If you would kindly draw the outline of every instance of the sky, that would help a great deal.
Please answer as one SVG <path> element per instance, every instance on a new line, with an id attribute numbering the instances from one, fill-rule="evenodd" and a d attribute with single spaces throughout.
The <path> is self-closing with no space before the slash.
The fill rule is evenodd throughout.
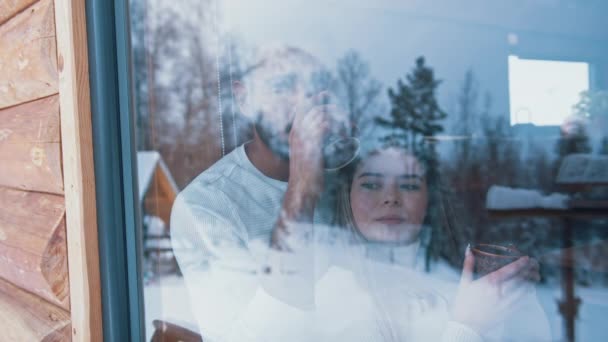
<path id="1" fill-rule="evenodd" d="M 581 62 L 568 62 L 521 59 L 515 56 L 509 56 L 509 81 L 511 124 L 530 122 L 537 125 L 560 125 L 568 116 L 572 115 L 572 106 L 578 102 L 580 92 L 588 90 L 589 86 L 589 64 Z"/>
<path id="2" fill-rule="evenodd" d="M 486 92 L 492 98 L 493 114 L 514 117 L 520 102 L 535 113 L 532 123 L 558 125 L 570 109 L 580 90 L 586 89 L 585 76 L 581 76 L 582 63 L 591 63 L 607 55 L 608 29 L 603 23 L 602 10 L 608 10 L 607 3 L 593 2 L 580 3 L 567 0 L 527 0 L 497 1 L 465 0 L 459 3 L 444 0 L 376 1 L 352 0 L 218 0 L 223 30 L 232 32 L 249 45 L 256 46 L 279 42 L 300 47 L 312 53 L 330 67 L 349 49 L 356 49 L 369 62 L 373 75 L 387 87 L 392 86 L 412 68 L 417 57 L 424 56 L 442 83 L 437 95 L 441 106 L 448 112 L 456 111 L 459 94 L 466 71 L 471 69 L 476 77 L 481 98 Z M 509 63 L 509 55 L 520 55 L 528 59 L 548 59 L 580 62 L 568 66 L 532 63 Z M 519 115 L 519 121 L 531 115 Z M 598 40 L 607 42 L 599 45 Z"/>

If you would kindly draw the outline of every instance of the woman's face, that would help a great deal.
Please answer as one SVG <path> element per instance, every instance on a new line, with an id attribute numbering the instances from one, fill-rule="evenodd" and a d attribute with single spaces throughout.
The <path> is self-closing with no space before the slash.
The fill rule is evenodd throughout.
<path id="1" fill-rule="evenodd" d="M 409 243 L 417 240 L 427 210 L 427 186 L 422 167 L 415 157 L 398 148 L 390 148 L 372 154 L 359 164 L 354 175 L 350 195 L 351 207 L 356 227 L 364 237 L 372 241 L 395 242 Z"/>

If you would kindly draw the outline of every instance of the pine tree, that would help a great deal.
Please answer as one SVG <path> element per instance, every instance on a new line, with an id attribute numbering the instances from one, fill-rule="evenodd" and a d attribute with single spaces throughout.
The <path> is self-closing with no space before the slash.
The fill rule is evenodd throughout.
<path id="1" fill-rule="evenodd" d="M 429 189 L 429 203 L 426 223 L 431 227 L 431 237 L 430 244 L 427 249 L 426 268 L 428 269 L 431 256 L 438 256 L 436 237 L 441 235 L 440 215 L 438 203 L 440 199 L 439 188 L 439 162 L 436 150 L 436 142 L 435 135 L 443 131 L 441 121 L 447 117 L 446 113 L 440 108 L 436 98 L 436 91 L 441 82 L 435 78 L 433 69 L 425 65 L 425 57 L 419 57 L 414 68 L 406 77 L 406 82 L 398 79 L 396 89 L 389 88 L 388 93 L 391 105 L 390 119 L 376 117 L 376 123 L 389 129 L 393 132 L 381 139 L 385 142 L 397 143 L 407 148 L 419 157 L 427 169 L 427 181 Z"/>
<path id="2" fill-rule="evenodd" d="M 419 57 L 416 61 L 416 65 L 410 74 L 406 75 L 407 83 L 398 79 L 396 89 L 389 88 L 388 93 L 391 105 L 390 119 L 376 118 L 376 122 L 380 125 L 392 129 L 393 133 L 385 137 L 386 141 L 399 141 L 404 145 L 414 150 L 424 149 L 426 145 L 433 144 L 428 142 L 438 133 L 443 132 L 443 127 L 439 122 L 446 118 L 447 114 L 439 107 L 435 94 L 441 81 L 436 79 L 432 68 L 426 66 L 424 57 Z"/>

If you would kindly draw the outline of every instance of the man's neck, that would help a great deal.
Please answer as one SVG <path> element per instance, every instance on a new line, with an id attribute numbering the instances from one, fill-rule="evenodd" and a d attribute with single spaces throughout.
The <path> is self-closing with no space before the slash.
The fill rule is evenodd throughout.
<path id="1" fill-rule="evenodd" d="M 264 143 L 254 130 L 254 138 L 250 143 L 245 145 L 245 151 L 248 158 L 255 167 L 267 177 L 281 181 L 288 181 L 289 175 L 289 161 L 281 158 L 272 152 Z"/>

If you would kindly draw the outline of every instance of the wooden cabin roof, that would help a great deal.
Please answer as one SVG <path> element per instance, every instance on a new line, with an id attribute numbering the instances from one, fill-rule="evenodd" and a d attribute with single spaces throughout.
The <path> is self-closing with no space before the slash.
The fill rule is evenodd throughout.
<path id="1" fill-rule="evenodd" d="M 139 192 L 139 201 L 142 202 L 145 196 L 148 191 L 154 177 L 155 171 L 159 170 L 167 181 L 167 185 L 165 191 L 169 191 L 173 193 L 171 197 L 175 197 L 179 191 L 179 190 L 168 168 L 164 162 L 160 154 L 156 151 L 138 151 L 137 154 L 138 178 Z"/>

